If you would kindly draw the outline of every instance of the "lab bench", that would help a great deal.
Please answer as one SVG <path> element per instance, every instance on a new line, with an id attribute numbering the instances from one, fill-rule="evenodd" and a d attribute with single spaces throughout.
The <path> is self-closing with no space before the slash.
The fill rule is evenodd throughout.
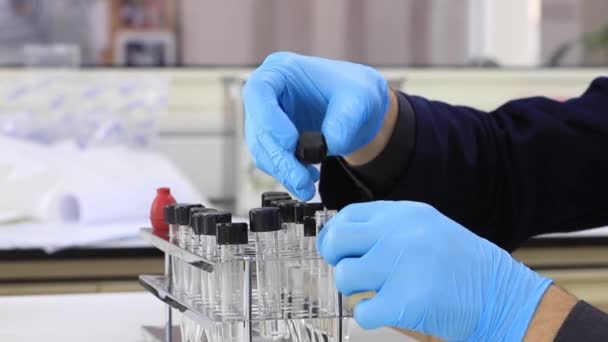
<path id="1" fill-rule="evenodd" d="M 133 242 L 117 246 L 100 245 L 87 248 L 71 248 L 48 254 L 44 251 L 35 249 L 21 250 L 0 250 L 0 296 L 9 295 L 54 294 L 67 293 L 125 292 L 142 290 L 137 281 L 138 275 L 144 273 L 163 273 L 163 256 L 161 252 L 138 241 Z"/>
<path id="2" fill-rule="evenodd" d="M 163 273 L 164 261 L 162 252 L 139 241 L 135 241 L 120 245 L 102 245 L 89 248 L 70 248 L 49 255 L 41 250 L 0 250 L 0 296 L 38 294 L 124 292 L 143 290 L 137 281 L 140 274 L 159 274 Z M 532 268 L 552 278 L 560 285 L 582 298 L 608 312 L 608 236 L 587 236 L 581 237 L 547 238 L 535 238 L 513 253 L 514 257 L 524 262 Z"/>

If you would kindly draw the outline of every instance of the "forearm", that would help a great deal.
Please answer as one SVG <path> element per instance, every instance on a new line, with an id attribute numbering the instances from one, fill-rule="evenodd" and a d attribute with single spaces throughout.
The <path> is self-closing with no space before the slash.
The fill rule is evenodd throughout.
<path id="1" fill-rule="evenodd" d="M 608 337 L 608 314 L 604 313 L 583 301 L 579 301 L 572 295 L 557 286 L 553 285 L 548 289 L 540 303 L 524 337 L 524 341 L 537 341 L 576 342 L 580 341 L 593 342 L 605 341 Z"/>
<path id="2" fill-rule="evenodd" d="M 539 304 L 535 314 L 532 319 L 524 338 L 526 342 L 533 342 L 554 341 L 557 334 L 570 312 L 577 302 L 576 298 L 559 287 L 552 285 L 547 291 Z"/>

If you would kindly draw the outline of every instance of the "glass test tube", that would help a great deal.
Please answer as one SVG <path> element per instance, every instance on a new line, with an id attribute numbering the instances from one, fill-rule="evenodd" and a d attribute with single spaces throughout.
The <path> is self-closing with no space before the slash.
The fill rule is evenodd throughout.
<path id="1" fill-rule="evenodd" d="M 284 261 L 279 264 L 283 268 L 281 273 L 282 275 L 281 283 L 283 287 L 281 293 L 282 307 L 283 313 L 286 318 L 291 318 L 298 311 L 303 311 L 303 280 L 301 264 L 301 260 L 297 258 L 298 241 L 296 237 L 295 218 L 295 210 L 296 206 L 299 202 L 296 200 L 278 200 L 271 203 L 279 208 L 279 212 L 282 228 L 279 234 L 279 254 Z"/>
<path id="2" fill-rule="evenodd" d="M 197 217 L 204 212 L 217 212 L 217 209 L 207 208 L 199 208 L 192 208 L 190 212 L 190 232 L 190 242 L 188 246 L 188 250 L 193 253 L 202 256 L 201 251 L 202 229 L 202 225 L 197 221 Z M 203 271 L 199 268 L 188 264 L 189 272 L 188 292 L 190 295 L 190 300 L 195 304 L 202 304 L 201 292 L 202 294 L 201 285 L 201 274 Z"/>
<path id="3" fill-rule="evenodd" d="M 319 286 L 319 299 L 320 313 L 326 315 L 336 315 L 335 309 L 337 296 L 338 294 L 335 285 L 333 268 L 323 260 L 320 260 L 320 264 L 319 271 L 320 269 Z M 324 211 L 319 211 L 315 213 L 315 217 L 317 229 L 317 236 L 325 224 L 336 214 L 336 210 L 326 210 Z"/>
<path id="4" fill-rule="evenodd" d="M 203 208 L 202 204 L 185 204 L 176 206 L 176 222 L 178 225 L 178 237 L 177 244 L 182 248 L 187 249 L 187 247 L 190 243 L 190 238 L 189 234 L 190 228 L 190 212 L 192 208 Z M 190 270 L 190 266 L 182 260 L 178 258 L 172 258 L 174 261 L 174 274 L 176 278 L 176 294 L 185 298 L 188 296 L 189 274 Z"/>
<path id="5" fill-rule="evenodd" d="M 245 302 L 244 289 L 243 285 L 245 280 L 243 255 L 244 249 L 248 242 L 248 228 L 246 223 L 219 223 L 217 226 L 217 242 L 220 251 L 221 275 L 220 285 L 221 291 L 221 314 L 222 320 L 226 320 L 235 319 L 240 320 L 245 319 Z M 223 325 L 222 334 L 222 341 L 234 342 L 238 342 L 242 341 L 244 331 L 241 325 L 235 324 Z"/>
<path id="6" fill-rule="evenodd" d="M 216 239 L 216 234 L 217 224 L 222 223 L 231 223 L 232 215 L 228 212 L 219 211 L 215 212 L 207 212 L 201 214 L 202 234 L 204 257 L 212 262 L 218 258 L 218 249 Z M 207 308 L 212 315 L 219 311 L 220 296 L 219 289 L 219 285 L 221 273 L 221 265 L 215 264 L 212 272 L 201 272 L 201 280 L 202 284 L 201 289 L 202 305 Z"/>
<path id="7" fill-rule="evenodd" d="M 176 212 L 176 208 L 182 204 L 174 204 L 165 206 L 164 211 L 164 215 L 165 221 L 169 226 L 169 241 L 174 243 L 178 241 L 178 232 L 179 226 L 177 223 Z"/>
<path id="8" fill-rule="evenodd" d="M 281 281 L 281 268 L 277 267 L 279 263 L 278 254 L 279 235 L 281 230 L 281 226 L 279 213 L 279 209 L 275 207 L 268 207 L 266 208 L 258 208 L 250 210 L 249 214 L 250 224 L 250 231 L 254 235 L 256 255 L 256 266 L 257 298 L 258 314 L 263 318 L 267 320 L 260 323 L 260 335 L 264 341 L 276 341 L 281 339 L 284 334 L 286 329 L 283 323 L 271 318 L 282 318 L 281 301 L 281 292 L 282 288 Z"/>
<path id="9" fill-rule="evenodd" d="M 307 296 L 305 296 L 305 272 L 308 271 L 307 267 L 307 260 L 303 259 L 301 247 L 303 236 L 303 230 L 301 222 L 298 218 L 298 215 L 301 210 L 303 203 L 296 201 L 280 201 L 278 205 L 281 215 L 285 237 L 283 244 L 286 250 L 286 259 L 283 264 L 285 268 L 283 275 L 283 289 L 284 313 L 287 318 L 305 317 L 308 312 L 306 305 Z"/>
<path id="10" fill-rule="evenodd" d="M 165 221 L 169 226 L 169 241 L 172 243 L 178 243 L 177 237 L 178 225 L 176 219 L 176 208 L 179 204 L 174 204 L 172 205 L 168 205 L 164 207 L 164 217 Z M 167 268 L 166 272 L 171 289 L 172 293 L 176 289 L 176 285 L 175 266 L 176 258 L 169 256 L 171 263 L 164 266 Z"/>
<path id="11" fill-rule="evenodd" d="M 186 247 L 187 242 L 185 238 L 190 218 L 190 208 L 202 207 L 202 205 L 192 204 L 180 204 L 175 209 L 175 216 L 177 227 L 177 245 L 182 248 Z M 172 258 L 175 281 L 175 291 L 178 296 L 185 296 L 186 288 L 184 280 L 186 277 L 185 273 L 187 269 L 186 267 L 186 263 L 179 258 Z"/>

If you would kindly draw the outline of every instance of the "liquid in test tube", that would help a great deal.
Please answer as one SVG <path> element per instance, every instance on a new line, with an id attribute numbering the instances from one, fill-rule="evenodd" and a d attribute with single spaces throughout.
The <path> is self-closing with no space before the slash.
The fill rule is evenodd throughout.
<path id="1" fill-rule="evenodd" d="M 217 224 L 222 223 L 230 223 L 232 219 L 231 212 L 218 211 L 216 212 L 206 212 L 201 214 L 202 226 L 202 238 L 204 242 L 204 257 L 212 262 L 217 259 L 219 254 L 216 238 Z M 203 305 L 209 308 L 212 313 L 219 311 L 220 296 L 218 284 L 219 284 L 221 275 L 221 267 L 214 267 L 213 272 L 202 271 L 202 286 L 201 288 L 203 301 Z"/>
<path id="2" fill-rule="evenodd" d="M 221 314 L 222 320 L 232 319 L 241 320 L 245 318 L 244 306 L 245 304 L 244 287 L 245 275 L 244 271 L 243 258 L 245 248 L 248 243 L 248 227 L 246 223 L 217 223 L 217 232 L 216 239 L 219 249 L 219 255 L 221 266 L 221 279 L 220 283 L 221 293 Z M 222 341 L 233 342 L 242 342 L 243 329 L 241 325 L 235 324 L 229 324 L 223 326 L 222 333 Z"/>

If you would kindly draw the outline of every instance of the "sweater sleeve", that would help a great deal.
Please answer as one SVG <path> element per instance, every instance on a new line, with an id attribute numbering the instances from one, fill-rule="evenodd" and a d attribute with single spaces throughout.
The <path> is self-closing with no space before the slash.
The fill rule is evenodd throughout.
<path id="1" fill-rule="evenodd" d="M 480 235 L 508 250 L 516 248 L 529 238 L 542 233 L 572 231 L 608 224 L 608 202 L 602 198 L 608 191 L 608 78 L 597 78 L 581 96 L 562 102 L 542 97 L 513 100 L 490 112 L 484 112 L 464 106 L 456 106 L 411 95 L 399 94 L 399 118 L 392 137 L 384 151 L 374 160 L 362 167 L 352 168 L 339 158 L 329 158 L 321 167 L 320 194 L 328 207 L 340 208 L 350 203 L 380 199 L 417 201 L 429 203 L 448 216 Z"/>
<path id="2" fill-rule="evenodd" d="M 608 314 L 605 313 L 583 301 L 579 301 L 569 314 L 556 335 L 555 342 L 577 342 L 582 341 L 593 342 L 608 341 Z"/>

